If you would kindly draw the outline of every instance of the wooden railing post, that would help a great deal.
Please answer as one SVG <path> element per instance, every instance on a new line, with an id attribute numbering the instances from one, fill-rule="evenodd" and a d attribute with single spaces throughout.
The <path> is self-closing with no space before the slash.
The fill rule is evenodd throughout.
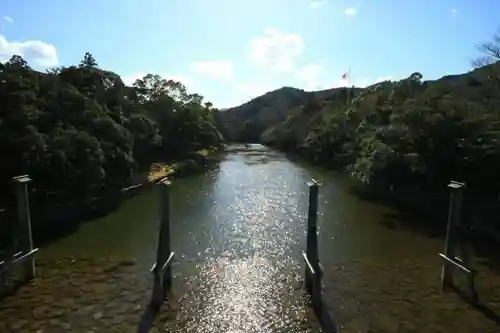
<path id="1" fill-rule="evenodd" d="M 321 300 L 321 276 L 322 274 L 319 262 L 317 226 L 318 197 L 320 184 L 314 179 L 308 184 L 309 188 L 309 196 L 308 217 L 307 222 L 306 257 L 305 280 L 305 289 L 311 296 L 312 304 L 316 311 L 319 311 L 322 303 Z"/>
<path id="2" fill-rule="evenodd" d="M 465 237 L 465 229 L 462 224 L 461 219 L 461 211 L 463 192 L 466 184 L 453 181 L 447 186 L 451 189 L 450 206 L 449 213 L 445 249 L 444 254 L 439 254 L 444 260 L 442 269 L 441 284 L 444 292 L 454 287 L 453 274 L 455 270 L 460 269 L 466 276 L 466 286 L 468 296 L 472 302 L 478 302 L 478 295 L 475 286 L 475 271 L 472 267 L 468 246 Z"/>
<path id="3" fill-rule="evenodd" d="M 450 202 L 448 220 L 446 237 L 444 255 L 448 258 L 455 258 L 457 254 L 458 238 L 458 228 L 460 221 L 460 217 L 462 198 L 462 192 L 465 184 L 452 182 L 447 186 L 451 189 L 450 198 Z M 441 283 L 443 291 L 449 290 L 453 283 L 453 271 L 454 267 L 445 261 L 442 267 Z"/>
<path id="4" fill-rule="evenodd" d="M 28 175 L 23 175 L 12 178 L 16 186 L 17 208 L 17 214 L 19 233 L 19 238 L 21 249 L 23 253 L 30 253 L 34 252 L 33 245 L 29 204 L 28 189 L 28 185 L 31 181 Z M 24 279 L 31 280 L 36 276 L 35 259 L 33 255 L 29 255 L 22 264 L 23 266 Z"/>
<path id="5" fill-rule="evenodd" d="M 162 304 L 166 296 L 167 292 L 171 292 L 172 280 L 172 273 L 171 262 L 173 255 L 171 251 L 170 234 L 170 206 L 169 189 L 171 183 L 167 180 L 159 183 L 160 224 L 156 257 L 156 262 L 152 269 L 154 274 L 153 301 L 158 306 Z"/>

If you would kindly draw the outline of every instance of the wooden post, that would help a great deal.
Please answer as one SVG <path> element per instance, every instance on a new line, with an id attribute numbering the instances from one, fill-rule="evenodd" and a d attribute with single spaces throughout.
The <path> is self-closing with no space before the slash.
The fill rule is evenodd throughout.
<path id="1" fill-rule="evenodd" d="M 455 260 L 460 261 L 463 266 L 469 270 L 465 273 L 467 294 L 470 299 L 474 303 L 478 301 L 478 295 L 475 286 L 475 279 L 476 271 L 472 267 L 472 257 L 470 252 L 472 251 L 469 246 L 467 237 L 468 229 L 464 226 L 463 222 L 460 217 L 460 211 L 457 213 L 459 216 L 456 221 L 456 247 Z M 462 192 L 460 196 L 460 201 L 462 198 L 462 193 L 466 186 L 466 184 L 451 181 L 451 183 L 461 187 L 460 189 Z M 461 200 L 458 204 L 461 205 Z"/>
<path id="2" fill-rule="evenodd" d="M 28 175 L 23 175 L 12 178 L 16 185 L 17 208 L 17 213 L 20 243 L 23 254 L 32 253 L 33 251 L 33 244 L 31 226 L 28 192 L 28 185 L 31 181 Z M 23 266 L 23 271 L 25 279 L 30 280 L 36 276 L 35 263 L 34 255 L 29 255 L 22 264 Z"/>
<path id="3" fill-rule="evenodd" d="M 320 184 L 314 179 L 308 184 L 309 188 L 309 199 L 308 214 L 307 227 L 306 254 L 307 260 L 311 267 L 306 266 L 305 273 L 305 285 L 306 291 L 310 294 L 313 307 L 318 314 L 321 310 L 321 270 L 319 262 L 317 226 L 318 197 Z"/>
<path id="4" fill-rule="evenodd" d="M 462 197 L 463 189 L 465 184 L 452 181 L 448 186 L 451 190 L 450 199 L 450 204 L 447 229 L 446 240 L 444 254 L 447 258 L 454 259 L 457 255 L 458 244 L 460 235 L 458 233 L 460 224 Z M 455 266 L 444 260 L 442 271 L 441 282 L 443 291 L 449 290 L 453 283 L 453 273 L 452 275 Z"/>
<path id="5" fill-rule="evenodd" d="M 167 292 L 170 292 L 172 281 L 172 271 L 170 263 L 165 268 L 165 265 L 170 258 L 171 254 L 170 233 L 170 210 L 169 187 L 171 183 L 167 180 L 159 183 L 159 188 L 160 224 L 157 248 L 156 263 L 154 269 L 153 303 L 159 306 L 163 303 Z"/>

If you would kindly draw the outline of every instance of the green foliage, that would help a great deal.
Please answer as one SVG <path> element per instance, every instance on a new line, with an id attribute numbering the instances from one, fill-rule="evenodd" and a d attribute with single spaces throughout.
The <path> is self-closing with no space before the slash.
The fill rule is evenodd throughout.
<path id="1" fill-rule="evenodd" d="M 232 141 L 253 142 L 258 141 L 259 137 L 266 129 L 279 123 L 286 119 L 289 109 L 304 104 L 308 93 L 302 90 L 288 87 L 283 88 L 267 93 L 248 102 L 240 106 L 219 112 L 217 121 L 224 135 L 228 140 Z"/>
<path id="2" fill-rule="evenodd" d="M 28 173 L 34 180 L 33 184 L 38 194 L 55 196 L 58 200 L 90 198 L 104 189 L 116 189 L 126 185 L 136 172 L 147 167 L 154 161 L 178 158 L 191 151 L 204 147 L 219 144 L 221 139 L 215 125 L 214 111 L 210 102 L 203 103 L 203 97 L 197 94 L 189 94 L 182 84 L 150 74 L 139 80 L 131 87 L 126 86 L 116 73 L 100 69 L 94 57 L 88 51 L 79 66 L 63 67 L 42 73 L 31 69 L 23 58 L 16 55 L 0 66 L 0 155 L 2 159 L 0 174 L 0 187 L 7 189 L 12 176 Z"/>
<path id="3" fill-rule="evenodd" d="M 430 189 L 443 188 L 451 179 L 468 183 L 468 193 L 494 194 L 500 191 L 497 167 L 500 161 L 500 63 L 478 69 L 464 75 L 448 76 L 436 81 L 423 82 L 421 73 L 415 72 L 406 79 L 395 82 L 386 81 L 348 94 L 343 88 L 304 94 L 303 103 L 280 112 L 285 115 L 276 123 L 271 123 L 260 135 L 260 141 L 288 150 L 300 151 L 330 166 L 346 169 L 354 176 L 369 185 L 384 189 L 392 189 L 403 184 L 415 184 Z M 253 114 L 261 114 L 265 109 L 253 110 Z M 243 119 L 243 125 L 253 118 Z M 231 112 L 242 112 L 238 109 Z"/>

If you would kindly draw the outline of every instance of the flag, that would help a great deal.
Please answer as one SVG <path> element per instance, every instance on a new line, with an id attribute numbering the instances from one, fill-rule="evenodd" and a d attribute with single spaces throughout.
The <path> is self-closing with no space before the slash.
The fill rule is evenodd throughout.
<path id="1" fill-rule="evenodd" d="M 343 81 L 344 80 L 347 79 L 349 77 L 349 73 L 348 72 L 344 72 L 346 73 L 343 73 L 341 77 Z"/>

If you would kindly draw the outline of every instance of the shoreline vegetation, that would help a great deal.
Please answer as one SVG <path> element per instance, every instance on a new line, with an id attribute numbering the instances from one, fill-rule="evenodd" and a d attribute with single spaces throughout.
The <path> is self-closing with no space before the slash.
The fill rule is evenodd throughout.
<path id="1" fill-rule="evenodd" d="M 117 190 L 112 190 L 99 197 L 95 197 L 83 202 L 79 202 L 62 204 L 51 212 L 49 207 L 45 206 L 44 208 L 49 208 L 44 214 L 35 207 L 33 207 L 38 216 L 45 216 L 45 218 L 39 218 L 38 226 L 33 230 L 36 232 L 39 244 L 49 242 L 74 231 L 82 223 L 91 219 L 99 218 L 111 213 L 117 209 L 124 200 L 131 198 L 150 188 L 161 181 L 166 179 L 170 180 L 195 174 L 206 170 L 220 160 L 220 155 L 224 153 L 224 148 L 218 147 L 212 147 L 199 150 L 191 154 L 188 154 L 189 158 L 184 159 L 169 163 L 165 162 L 159 162 L 153 163 L 147 176 L 136 184 Z M 47 234 L 44 231 L 49 225 L 51 233 Z M 55 227 L 60 232 L 54 232 Z M 72 220 L 72 224 L 67 222 Z"/>
<path id="2" fill-rule="evenodd" d="M 199 150 L 187 156 L 190 157 L 173 162 L 156 162 L 151 165 L 149 173 L 140 177 L 137 183 L 118 190 L 112 190 L 100 196 L 77 202 L 65 202 L 54 205 L 38 205 L 32 202 L 31 209 L 32 221 L 34 234 L 36 243 L 43 245 L 66 235 L 77 229 L 80 224 L 86 221 L 104 216 L 116 210 L 123 201 L 140 194 L 145 190 L 165 179 L 170 180 L 195 174 L 206 170 L 219 162 L 226 149 L 216 146 Z M 1 217 L 14 221 L 15 217 L 12 210 Z M 0 248 L 0 257 L 2 252 Z"/>
<path id="3" fill-rule="evenodd" d="M 177 176 L 184 176 L 205 169 L 211 164 L 219 160 L 218 155 L 224 150 L 219 147 L 212 147 L 210 148 L 201 149 L 191 154 L 190 158 L 184 159 L 184 160 L 167 163 L 168 162 L 159 162 L 153 163 L 147 176 L 147 183 L 156 183 L 166 178 L 174 178 Z"/>
<path id="4" fill-rule="evenodd" d="M 154 74 L 148 74 L 128 86 L 117 73 L 100 68 L 92 54 L 87 52 L 80 64 L 67 67 L 54 68 L 41 72 L 34 69 L 19 55 L 15 55 L 8 61 L 0 63 L 0 98 L 2 105 L 0 112 L 0 154 L 3 158 L 0 168 L 0 208 L 6 208 L 0 215 L 0 239 L 4 245 L 12 241 L 11 233 L 15 222 L 16 201 L 12 180 L 16 176 L 26 174 L 32 179 L 29 188 L 33 235 L 35 242 L 39 244 L 75 228 L 82 222 L 115 209 L 123 195 L 131 195 L 147 184 L 165 176 L 178 176 L 202 169 L 211 162 L 216 151 L 223 146 L 223 138 L 217 127 L 217 109 L 199 94 L 189 92 L 183 84 Z"/>
<path id="5" fill-rule="evenodd" d="M 408 225 L 435 235 L 443 234 L 446 227 L 450 194 L 447 186 L 452 180 L 465 183 L 462 218 L 471 238 L 481 237 L 500 241 L 500 225 L 494 218 L 500 214 L 500 179 L 498 171 L 500 160 L 500 58 L 489 49 L 500 49 L 500 33 L 489 43 L 481 44 L 480 51 L 490 56 L 474 62 L 475 68 L 467 73 L 445 76 L 439 79 L 424 81 L 421 73 L 415 72 L 401 80 L 380 82 L 364 88 L 346 87 L 315 91 L 306 91 L 288 86 L 269 92 L 242 105 L 220 112 L 221 133 L 229 140 L 243 143 L 258 142 L 286 152 L 297 154 L 323 166 L 344 172 L 364 185 L 358 193 L 372 200 L 389 203 L 408 213 Z M 413 223 L 413 213 L 423 217 L 422 221 Z"/>

